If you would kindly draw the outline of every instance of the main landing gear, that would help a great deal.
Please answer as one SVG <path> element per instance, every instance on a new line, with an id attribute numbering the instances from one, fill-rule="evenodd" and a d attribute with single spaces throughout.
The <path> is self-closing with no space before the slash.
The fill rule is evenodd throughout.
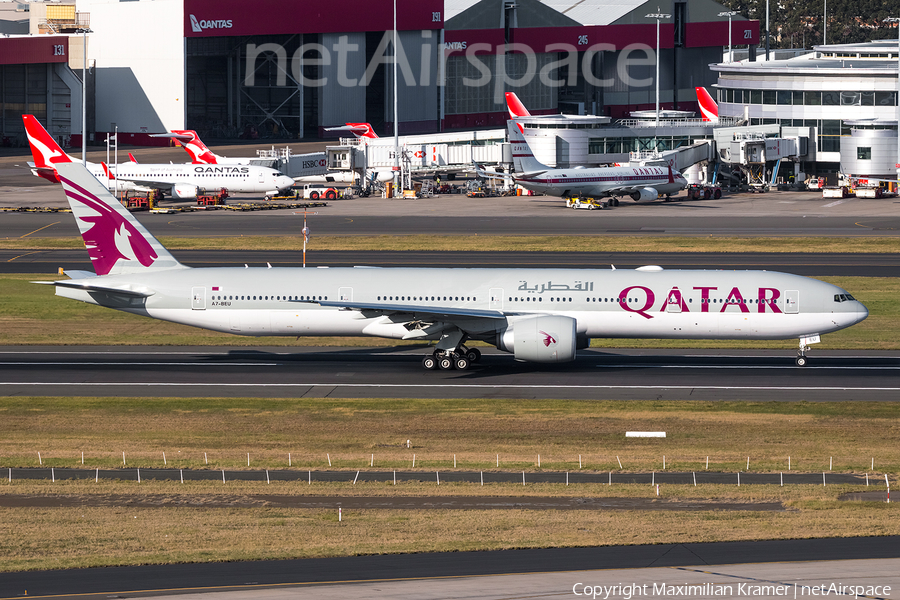
<path id="1" fill-rule="evenodd" d="M 445 371 L 454 369 L 459 370 L 467 370 L 474 363 L 479 361 L 482 353 L 476 348 L 468 348 L 461 346 L 455 350 L 451 351 L 441 350 L 437 349 L 430 355 L 424 357 L 422 363 L 423 367 L 428 370 L 440 369 Z"/>

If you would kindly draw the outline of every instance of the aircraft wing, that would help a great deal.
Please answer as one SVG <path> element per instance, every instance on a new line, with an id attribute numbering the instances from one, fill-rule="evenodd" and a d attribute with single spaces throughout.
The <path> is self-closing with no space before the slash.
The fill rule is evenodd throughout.
<path id="1" fill-rule="evenodd" d="M 166 182 L 155 180 L 146 180 L 138 178 L 133 178 L 125 176 L 120 176 L 117 178 L 121 181 L 129 182 L 139 186 L 170 192 L 176 183 Z"/>
<path id="2" fill-rule="evenodd" d="M 346 301 L 305 301 L 296 300 L 299 302 L 331 307 L 343 308 L 351 310 L 370 311 L 385 314 L 393 314 L 400 313 L 413 315 L 415 319 L 428 320 L 450 320 L 461 317 L 466 318 L 503 319 L 510 313 L 496 310 L 472 309 L 415 305 L 380 303 L 381 302 L 369 303 Z"/>

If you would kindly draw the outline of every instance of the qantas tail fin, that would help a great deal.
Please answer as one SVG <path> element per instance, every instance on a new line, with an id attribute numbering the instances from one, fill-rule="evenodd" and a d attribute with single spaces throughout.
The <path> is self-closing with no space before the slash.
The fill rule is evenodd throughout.
<path id="1" fill-rule="evenodd" d="M 511 120 L 507 122 L 509 139 L 511 146 L 515 172 L 518 176 L 539 174 L 546 171 L 550 170 L 550 168 L 536 160 L 530 147 L 519 129 L 517 122 Z"/>
<path id="2" fill-rule="evenodd" d="M 704 87 L 695 87 L 696 91 L 701 113 L 703 114 L 703 121 L 718 122 L 719 118 L 718 109 L 718 105 Z"/>
<path id="3" fill-rule="evenodd" d="M 28 140 L 34 160 L 34 171 L 37 175 L 55 183 L 59 182 L 56 172 L 56 164 L 75 161 L 74 158 L 66 154 L 53 138 L 33 115 L 26 114 L 22 116 Z"/>
<path id="4" fill-rule="evenodd" d="M 518 117 L 524 117 L 531 116 L 530 113 L 514 92 L 505 93 L 509 114 L 511 119 L 514 119 Z M 524 128 L 521 124 L 517 123 L 517 126 L 521 133 L 524 133 Z"/>
<path id="5" fill-rule="evenodd" d="M 345 123 L 344 126 L 325 128 L 325 131 L 348 131 L 358 138 L 363 138 L 378 139 L 379 137 L 374 131 L 374 130 L 370 123 Z"/>
<path id="6" fill-rule="evenodd" d="M 184 268 L 140 222 L 79 162 L 61 162 L 56 165 L 57 174 L 61 182 L 97 275 L 145 272 L 149 270 Z"/>
<path id="7" fill-rule="evenodd" d="M 507 92 L 505 95 L 509 112 L 511 118 L 526 116 L 531 116 L 530 112 L 527 109 L 518 97 L 514 92 Z"/>
<path id="8" fill-rule="evenodd" d="M 183 146 L 186 151 L 191 155 L 193 164 L 218 164 L 220 157 L 207 148 L 194 130 L 171 130 L 172 135 L 168 136 L 176 140 L 177 143 Z"/>

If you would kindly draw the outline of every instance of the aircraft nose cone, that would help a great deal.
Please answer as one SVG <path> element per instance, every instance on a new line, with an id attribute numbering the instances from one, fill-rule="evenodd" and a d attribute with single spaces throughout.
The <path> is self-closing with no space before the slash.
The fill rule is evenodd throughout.
<path id="1" fill-rule="evenodd" d="M 867 318 L 869 313 L 867 308 L 861 303 L 857 301 L 857 322 L 861 322 Z"/>

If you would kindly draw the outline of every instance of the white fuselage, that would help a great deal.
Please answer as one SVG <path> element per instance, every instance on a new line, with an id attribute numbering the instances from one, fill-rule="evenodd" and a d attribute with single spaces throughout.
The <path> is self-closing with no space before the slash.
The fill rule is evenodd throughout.
<path id="1" fill-rule="evenodd" d="M 127 182 L 140 186 L 170 189 L 176 186 L 193 186 L 200 190 L 214 190 L 225 189 L 230 192 L 265 193 L 289 188 L 294 183 L 292 179 L 271 168 L 249 165 L 165 164 L 122 163 L 118 167 L 115 176 L 120 182 Z M 97 176 L 99 180 L 105 182 L 104 176 Z M 114 181 L 109 187 L 115 189 Z"/>
<path id="2" fill-rule="evenodd" d="M 655 166 L 631 167 L 572 168 L 568 169 L 552 169 L 536 175 L 516 178 L 516 183 L 528 189 L 548 195 L 569 197 L 574 196 L 597 197 L 630 195 L 643 189 L 654 190 L 658 194 L 667 195 L 676 193 L 685 188 L 687 183 L 684 177 L 677 171 L 670 172 L 668 168 Z"/>
<path id="3" fill-rule="evenodd" d="M 537 269 L 275 268 L 198 268 L 114 275 L 78 281 L 95 282 L 103 286 L 152 293 L 146 298 L 113 298 L 97 293 L 58 287 L 56 294 L 173 322 L 242 335 L 345 336 L 410 337 L 408 325 L 422 308 L 501 311 L 504 318 L 457 317 L 452 320 L 469 332 L 473 339 L 487 339 L 517 320 L 537 315 L 563 315 L 576 320 L 579 337 L 644 338 L 785 339 L 836 331 L 863 320 L 868 314 L 865 307 L 831 284 L 795 275 L 763 271 Z M 372 310 L 350 310 L 314 304 L 319 301 L 415 306 L 409 313 L 382 314 Z"/>

